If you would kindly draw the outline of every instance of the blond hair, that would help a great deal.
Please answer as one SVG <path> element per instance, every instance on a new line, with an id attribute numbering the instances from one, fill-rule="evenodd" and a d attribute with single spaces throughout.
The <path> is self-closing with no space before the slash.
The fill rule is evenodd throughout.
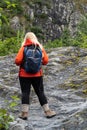
<path id="1" fill-rule="evenodd" d="M 42 49 L 42 46 L 39 42 L 36 36 L 33 32 L 30 32 L 26 33 L 26 34 L 22 43 L 22 47 L 24 45 L 27 39 L 29 39 L 33 42 L 35 43 L 33 44 L 39 44 L 39 45 Z"/>

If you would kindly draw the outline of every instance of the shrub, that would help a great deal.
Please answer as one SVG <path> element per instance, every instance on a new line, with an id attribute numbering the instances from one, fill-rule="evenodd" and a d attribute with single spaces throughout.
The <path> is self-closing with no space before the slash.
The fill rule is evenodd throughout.
<path id="1" fill-rule="evenodd" d="M 59 39 L 57 39 L 53 41 L 48 41 L 48 42 L 45 46 L 45 48 L 54 48 L 63 46 L 62 43 L 63 42 Z"/>
<path id="2" fill-rule="evenodd" d="M 7 112 L 8 111 L 4 109 L 0 109 L 0 130 L 9 130 L 9 122 L 13 121 L 14 120 L 13 116 L 12 116 Z"/>
<path id="3" fill-rule="evenodd" d="M 64 30 L 60 38 L 53 41 L 48 41 L 48 43 L 44 46 L 48 48 L 49 48 L 53 47 L 52 48 L 64 46 L 77 46 L 83 48 L 87 48 L 87 14 L 84 19 L 78 24 L 77 29 L 76 36 L 72 37 L 71 35 L 70 37 L 70 33 L 68 29 L 66 27 Z"/>
<path id="4" fill-rule="evenodd" d="M 0 112 L 0 130 L 9 130 L 9 123 L 15 120 L 14 119 L 14 118 L 11 114 L 10 116 L 10 112 L 8 111 L 10 111 L 14 112 L 15 110 L 15 108 L 18 104 L 19 99 L 17 95 L 13 95 L 15 96 L 11 96 L 12 101 L 11 99 L 10 102 L 8 100 L 4 101 L 6 102 L 7 108 L 6 109 L 2 109 L 1 107 Z"/>
<path id="5" fill-rule="evenodd" d="M 17 32 L 17 36 L 15 37 L 7 38 L 4 40 L 0 40 L 0 56 L 9 55 L 10 54 L 17 53 L 21 45 L 22 40 L 23 42 L 24 35 L 24 31 L 22 30 Z M 21 34 L 21 32 L 22 32 L 22 33 Z"/>
<path id="6" fill-rule="evenodd" d="M 17 38 L 15 37 L 11 37 L 13 38 L 7 38 L 6 40 L 2 41 L 0 41 L 0 54 L 1 56 L 6 55 L 13 54 L 11 53 L 16 53 L 17 52 L 20 45 L 17 41 Z"/>
<path id="7" fill-rule="evenodd" d="M 70 46 L 71 44 L 71 39 L 72 39 L 70 35 L 70 31 L 66 28 L 65 28 L 60 38 L 62 43 L 62 46 Z"/>

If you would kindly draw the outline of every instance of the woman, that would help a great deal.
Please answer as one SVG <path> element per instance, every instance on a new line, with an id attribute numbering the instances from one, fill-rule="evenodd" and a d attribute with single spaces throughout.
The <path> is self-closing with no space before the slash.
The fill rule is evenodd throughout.
<path id="1" fill-rule="evenodd" d="M 44 93 L 43 79 L 43 75 L 42 68 L 36 73 L 35 74 L 27 73 L 22 66 L 23 60 L 23 56 L 24 48 L 27 46 L 31 46 L 29 45 L 35 44 L 39 45 L 40 49 L 41 47 L 42 53 L 42 65 L 46 65 L 48 62 L 48 56 L 42 45 L 40 44 L 35 34 L 31 32 L 27 32 L 29 33 L 26 33 L 24 40 L 21 47 L 18 52 L 18 53 L 15 58 L 15 64 L 18 66 L 20 66 L 19 71 L 19 79 L 21 88 L 22 96 L 21 113 L 20 118 L 26 120 L 27 120 L 28 116 L 29 104 L 29 100 L 31 85 L 32 85 L 34 89 L 36 94 L 38 97 L 40 104 L 42 107 L 47 118 L 50 118 L 56 115 L 56 113 L 50 109 L 48 104 L 47 99 Z"/>

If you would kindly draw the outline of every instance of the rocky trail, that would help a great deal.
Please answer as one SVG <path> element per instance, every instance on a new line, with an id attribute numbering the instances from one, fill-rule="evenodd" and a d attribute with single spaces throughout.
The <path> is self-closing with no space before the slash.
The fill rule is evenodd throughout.
<path id="1" fill-rule="evenodd" d="M 49 58 L 49 62 L 47 66 L 43 66 L 44 76 L 44 85 L 45 93 L 48 99 L 49 104 L 52 109 L 56 111 L 57 115 L 51 119 L 47 119 L 45 116 L 43 111 L 33 90 L 31 92 L 31 101 L 29 113 L 29 117 L 27 123 L 29 127 L 28 130 L 87 130 L 87 49 L 81 49 L 74 47 L 68 47 L 64 48 L 58 48 L 50 50 L 48 50 Z M 18 78 L 18 68 L 14 63 L 14 59 L 15 55 L 11 55 L 11 56 L 0 57 L 0 108 L 6 108 L 6 104 L 5 102 L 6 98 L 10 102 L 12 101 L 11 96 L 15 95 L 19 95 L 17 96 L 20 97 L 20 88 Z M 10 111 L 17 119 L 17 116 L 15 116 L 19 113 L 20 105 L 20 101 L 19 99 L 18 105 L 14 111 L 14 112 Z"/>

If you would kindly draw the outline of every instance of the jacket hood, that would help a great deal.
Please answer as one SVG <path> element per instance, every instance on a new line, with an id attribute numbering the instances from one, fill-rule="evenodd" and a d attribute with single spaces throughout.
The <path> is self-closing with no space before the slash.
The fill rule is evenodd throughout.
<path id="1" fill-rule="evenodd" d="M 25 47 L 26 46 L 32 45 L 33 44 L 31 40 L 30 39 L 26 39 L 26 40 L 23 46 Z"/>
<path id="2" fill-rule="evenodd" d="M 24 46 L 28 46 L 34 44 L 35 44 L 39 46 L 40 46 L 40 44 L 30 40 L 31 39 L 26 39 L 26 40 L 23 46 L 26 47 Z"/>

